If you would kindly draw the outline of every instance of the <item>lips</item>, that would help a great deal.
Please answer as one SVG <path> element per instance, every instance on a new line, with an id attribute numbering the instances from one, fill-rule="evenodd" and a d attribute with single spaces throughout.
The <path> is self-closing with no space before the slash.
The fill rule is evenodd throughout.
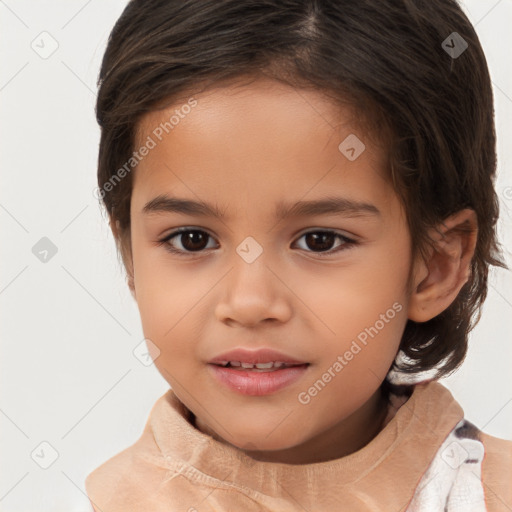
<path id="1" fill-rule="evenodd" d="M 262 396 L 276 393 L 296 382 L 309 372 L 310 363 L 303 361 L 269 348 L 263 348 L 256 350 L 249 350 L 245 348 L 238 348 L 218 355 L 208 362 L 208 368 L 211 374 L 218 382 L 239 394 L 253 396 Z"/>

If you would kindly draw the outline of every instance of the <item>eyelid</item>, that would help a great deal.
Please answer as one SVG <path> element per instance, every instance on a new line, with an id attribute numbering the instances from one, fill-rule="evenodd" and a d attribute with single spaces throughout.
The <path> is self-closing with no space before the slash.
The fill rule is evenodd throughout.
<path id="1" fill-rule="evenodd" d="M 314 232 L 315 233 L 319 232 L 326 233 L 332 233 L 338 235 L 355 242 L 360 238 L 356 234 L 349 233 L 344 230 L 328 227 L 311 227 L 304 230 L 299 231 L 299 233 L 295 236 L 298 238 L 310 233 Z"/>
<path id="2" fill-rule="evenodd" d="M 169 245 L 169 241 L 182 233 L 194 231 L 203 232 L 218 243 L 215 238 L 208 230 L 194 226 L 183 226 L 175 229 L 158 240 L 157 243 L 158 246 L 165 246 L 165 249 L 170 252 L 179 256 L 183 256 L 188 257 L 195 255 L 200 255 L 201 253 L 205 253 L 208 251 L 204 250 L 195 252 L 191 251 L 183 251 L 179 249 L 175 249 Z"/>
<path id="3" fill-rule="evenodd" d="M 360 243 L 357 236 L 349 236 L 338 230 L 333 228 L 309 228 L 300 233 L 295 239 L 294 246 L 304 236 L 311 233 L 326 233 L 331 234 L 338 238 L 342 239 L 344 243 L 333 249 L 329 249 L 328 251 L 318 252 L 302 249 L 300 250 L 308 255 L 314 255 L 315 258 L 325 258 L 336 257 L 340 253 L 351 249 Z"/>
<path id="4" fill-rule="evenodd" d="M 301 249 L 301 251 L 321 257 L 326 258 L 334 255 L 338 253 L 351 248 L 360 243 L 357 236 L 353 235 L 346 235 L 342 231 L 332 228 L 311 227 L 304 230 L 295 235 L 294 241 L 294 245 L 304 236 L 311 233 L 327 233 L 343 239 L 344 243 L 336 248 L 321 252 L 309 251 Z M 165 245 L 165 249 L 173 254 L 180 256 L 189 257 L 209 252 L 212 249 L 197 251 L 185 251 L 173 248 L 168 242 L 180 234 L 186 232 L 196 231 L 204 233 L 214 240 L 218 243 L 216 239 L 207 229 L 194 226 L 183 226 L 174 230 L 158 240 L 158 246 Z"/>

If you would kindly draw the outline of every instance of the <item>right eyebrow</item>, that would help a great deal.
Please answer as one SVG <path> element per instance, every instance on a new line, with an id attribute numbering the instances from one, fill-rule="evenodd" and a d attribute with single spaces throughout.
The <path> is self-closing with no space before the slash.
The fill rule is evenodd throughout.
<path id="1" fill-rule="evenodd" d="M 164 194 L 156 197 L 146 203 L 141 212 L 148 214 L 151 213 L 165 212 L 170 213 L 179 213 L 187 215 L 212 216 L 221 219 L 225 219 L 225 214 L 215 205 L 211 205 L 205 202 L 173 197 Z"/>

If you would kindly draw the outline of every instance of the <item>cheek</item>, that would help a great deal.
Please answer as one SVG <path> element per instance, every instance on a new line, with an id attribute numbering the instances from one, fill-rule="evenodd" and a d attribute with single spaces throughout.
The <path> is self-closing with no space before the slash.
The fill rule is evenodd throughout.
<path id="1" fill-rule="evenodd" d="M 342 356 L 343 376 L 339 381 L 356 383 L 367 377 L 371 379 L 371 373 L 383 379 L 397 353 L 404 327 L 407 320 L 407 308 L 403 300 L 397 300 L 397 296 L 381 297 L 368 295 L 364 293 L 353 293 L 348 295 L 338 296 L 330 303 L 326 303 L 322 315 L 322 320 L 330 330 L 322 329 L 322 341 L 316 347 L 320 372 L 326 371 L 338 360 L 338 356 Z"/>
<path id="2" fill-rule="evenodd" d="M 344 338 L 357 336 L 358 332 L 378 321 L 382 313 L 391 319 L 400 318 L 399 323 L 403 323 L 408 298 L 406 287 L 409 268 L 407 253 L 394 252 L 383 250 L 357 261 L 357 255 L 348 267 L 326 269 L 302 281 L 300 296 L 316 315 L 330 329 L 324 329 L 327 339 L 330 331 L 334 335 Z"/>
<path id="3" fill-rule="evenodd" d="M 192 309 L 204 292 L 191 282 L 189 273 L 180 271 L 179 265 L 172 265 L 165 262 L 165 248 L 143 247 L 134 242 L 133 249 L 134 267 L 135 271 L 134 280 L 137 297 L 137 303 L 145 336 L 153 341 L 163 353 L 171 345 L 168 340 L 175 338 L 181 327 L 186 324 Z"/>
<path id="4" fill-rule="evenodd" d="M 406 250 L 401 255 L 398 251 L 383 250 L 377 255 L 346 268 L 331 272 L 319 278 L 318 273 L 311 281 L 307 297 L 303 302 L 313 305 L 311 308 L 321 321 L 315 330 L 322 333 L 323 343 L 318 346 L 319 362 L 325 367 L 318 370 L 325 371 L 337 360 L 338 355 L 343 356 L 343 371 L 337 374 L 340 378 L 335 379 L 339 386 L 365 386 L 371 380 L 384 379 L 391 363 L 396 356 L 407 318 L 408 296 L 405 291 L 409 263 Z M 397 263 L 400 254 L 403 264 Z"/>

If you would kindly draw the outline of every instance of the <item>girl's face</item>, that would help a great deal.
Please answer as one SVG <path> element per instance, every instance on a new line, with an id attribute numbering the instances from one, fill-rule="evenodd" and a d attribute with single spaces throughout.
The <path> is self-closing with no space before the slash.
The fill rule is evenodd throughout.
<path id="1" fill-rule="evenodd" d="M 411 264 L 410 239 L 404 213 L 396 195 L 384 175 L 384 154 L 348 120 L 348 112 L 338 109 L 318 92 L 299 90 L 265 79 L 237 87 L 218 88 L 189 97 L 167 109 L 149 113 L 140 121 L 136 147 L 141 159 L 135 172 L 131 208 L 131 230 L 135 296 L 140 312 L 144 334 L 157 348 L 156 366 L 183 403 L 195 414 L 197 428 L 262 460 L 301 463 L 337 458 L 362 447 L 378 432 L 386 409 L 378 391 L 396 354 L 407 319 L 409 295 L 406 284 Z M 289 358 L 305 365 L 277 370 L 223 369 L 210 362 L 228 351 L 244 348 L 249 356 L 262 349 L 273 349 L 282 355 L 263 355 L 259 362 L 271 362 Z M 244 355 L 228 359 L 244 363 Z"/>

